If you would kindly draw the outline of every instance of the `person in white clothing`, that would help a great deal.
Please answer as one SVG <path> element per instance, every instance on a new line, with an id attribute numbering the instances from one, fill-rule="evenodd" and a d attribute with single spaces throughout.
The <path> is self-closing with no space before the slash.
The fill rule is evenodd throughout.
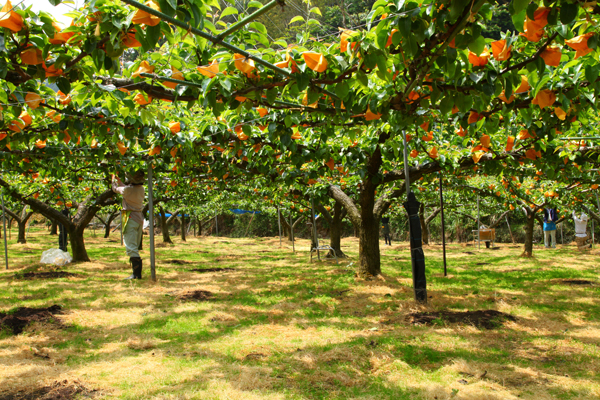
<path id="1" fill-rule="evenodd" d="M 588 217 L 585 213 L 581 213 L 581 216 L 578 218 L 574 210 L 573 212 L 573 219 L 575 223 L 575 231 L 576 235 L 575 240 L 579 250 L 582 251 L 590 248 L 592 246 L 588 243 L 589 237 L 587 231 L 587 227 Z"/>
<path id="2" fill-rule="evenodd" d="M 145 191 L 143 186 L 144 176 L 144 172 L 141 168 L 132 175 L 127 175 L 128 184 L 124 184 L 119 178 L 113 175 L 112 188 L 114 192 L 122 195 L 123 199 L 122 206 L 123 228 L 123 238 L 127 254 L 130 258 L 130 262 L 133 272 L 131 276 L 125 279 L 141 279 L 142 267 L 142 260 L 139 254 L 139 247 L 142 237 L 144 219 L 142 213 L 145 196 Z"/>

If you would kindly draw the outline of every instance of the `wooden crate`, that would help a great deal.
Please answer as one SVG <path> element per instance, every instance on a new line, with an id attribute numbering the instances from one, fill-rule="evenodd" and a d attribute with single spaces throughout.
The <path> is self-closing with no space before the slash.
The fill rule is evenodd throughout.
<path id="1" fill-rule="evenodd" d="M 480 229 L 479 234 L 479 239 L 482 241 L 494 241 L 495 239 L 495 229 Z"/>

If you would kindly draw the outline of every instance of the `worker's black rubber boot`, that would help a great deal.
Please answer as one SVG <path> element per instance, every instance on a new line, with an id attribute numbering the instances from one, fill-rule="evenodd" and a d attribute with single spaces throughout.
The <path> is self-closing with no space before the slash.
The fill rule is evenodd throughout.
<path id="1" fill-rule="evenodd" d="M 135 279 L 142 279 L 142 260 L 140 257 L 137 257 L 133 258 L 133 269 L 135 277 Z"/>
<path id="2" fill-rule="evenodd" d="M 140 257 L 130 257 L 130 263 L 132 266 L 132 275 L 124 279 L 130 280 L 128 279 L 141 279 L 142 263 L 142 261 Z"/>

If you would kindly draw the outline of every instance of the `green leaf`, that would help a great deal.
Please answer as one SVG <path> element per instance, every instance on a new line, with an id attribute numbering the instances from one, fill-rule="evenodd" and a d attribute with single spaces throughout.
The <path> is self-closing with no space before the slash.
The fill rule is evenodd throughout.
<path id="1" fill-rule="evenodd" d="M 388 28 L 387 30 L 386 24 L 382 23 L 381 23 L 377 25 L 376 32 L 376 43 L 378 48 L 380 49 L 384 49 L 388 39 L 389 35 Z"/>
<path id="2" fill-rule="evenodd" d="M 591 83 L 595 82 L 599 75 L 600 70 L 600 66 L 596 65 L 592 66 L 586 66 L 585 69 L 585 76 L 587 80 Z M 589 39 L 588 42 L 589 44 Z"/>
<path id="3" fill-rule="evenodd" d="M 148 48 L 145 50 L 150 50 L 154 48 L 158 42 L 159 39 L 161 34 L 161 27 L 162 23 L 159 24 L 155 26 L 147 26 L 146 29 L 146 37 Z"/>
<path id="4" fill-rule="evenodd" d="M 267 90 L 266 94 L 268 103 L 273 104 L 278 94 L 278 90 L 276 88 L 272 88 L 272 89 Z"/>
<path id="5" fill-rule="evenodd" d="M 458 108 L 460 112 L 465 113 L 471 109 L 473 102 L 472 96 L 468 95 L 460 95 L 455 98 L 455 101 Z"/>
<path id="6" fill-rule="evenodd" d="M 345 82 L 341 82 L 336 85 L 335 92 L 337 96 L 341 99 L 345 99 L 348 95 L 350 89 L 347 83 Z"/>
<path id="7" fill-rule="evenodd" d="M 397 21 L 399 31 L 402 36 L 402 37 L 407 38 L 411 35 L 411 30 L 412 22 L 411 18 L 403 18 Z"/>
<path id="8" fill-rule="evenodd" d="M 414 36 L 410 36 L 407 40 L 407 44 L 406 44 L 405 48 L 407 52 L 407 55 L 411 57 L 416 55 L 418 53 L 419 47 Z"/>
<path id="9" fill-rule="evenodd" d="M 514 26 L 516 30 L 520 32 L 524 32 L 523 28 L 526 16 L 526 11 L 524 10 L 516 14 L 515 13 L 512 17 L 512 21 Z"/>
<path id="10" fill-rule="evenodd" d="M 483 51 L 484 51 L 486 42 L 485 43 L 485 38 L 482 36 L 477 36 L 475 40 L 473 40 L 468 44 L 468 48 L 474 53 L 479 56 Z"/>
<path id="11" fill-rule="evenodd" d="M 448 114 L 452 109 L 454 105 L 454 99 L 450 96 L 446 96 L 441 100 L 439 108 L 443 115 L 444 114 Z"/>
<path id="12" fill-rule="evenodd" d="M 568 24 L 574 21 L 577 16 L 578 12 L 578 7 L 577 3 L 568 3 L 564 1 L 561 2 L 560 15 L 560 20 L 562 24 Z"/>
<path id="13" fill-rule="evenodd" d="M 549 13 L 547 18 L 548 22 L 549 25 L 553 26 L 558 24 L 558 8 L 552 8 Z"/>
<path id="14" fill-rule="evenodd" d="M 222 12 L 221 17 L 221 19 L 229 15 L 238 14 L 239 12 L 236 8 L 232 7 L 228 7 Z"/>
<path id="15" fill-rule="evenodd" d="M 587 44 L 589 48 L 596 49 L 597 49 L 598 43 L 598 36 L 596 35 L 592 35 L 588 40 Z"/>
<path id="16" fill-rule="evenodd" d="M 470 3 L 469 0 L 456 0 L 451 2 L 449 10 L 450 12 L 450 16 L 453 20 L 455 19 L 462 14 L 465 7 Z"/>
<path id="17" fill-rule="evenodd" d="M 534 12 L 538 9 L 538 4 L 535 2 L 533 2 L 529 4 L 526 9 L 526 14 L 529 19 L 534 20 L 535 18 Z"/>
<path id="18" fill-rule="evenodd" d="M 529 4 L 530 0 L 512 0 L 509 9 L 511 13 L 513 16 L 517 14 L 522 13 L 520 12 L 526 9 L 526 8 Z"/>
<path id="19" fill-rule="evenodd" d="M 289 23 L 290 25 L 294 23 L 295 22 L 302 21 L 300 22 L 305 22 L 305 21 L 304 17 L 303 17 L 299 15 L 291 19 Z"/>

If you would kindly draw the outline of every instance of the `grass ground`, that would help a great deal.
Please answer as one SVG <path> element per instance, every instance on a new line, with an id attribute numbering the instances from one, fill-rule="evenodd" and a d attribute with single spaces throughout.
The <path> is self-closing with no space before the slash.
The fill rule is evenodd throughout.
<path id="1" fill-rule="evenodd" d="M 9 311 L 21 306 L 44 307 L 59 303 L 66 311 L 59 319 L 63 325 L 34 323 L 20 335 L 0 334 L 0 400 L 20 389 L 26 391 L 67 379 L 97 390 L 98 398 L 135 399 L 591 399 L 600 398 L 600 308 L 598 278 L 598 254 L 583 255 L 567 244 L 555 250 L 534 249 L 535 259 L 520 259 L 521 246 L 503 245 L 494 250 L 452 244 L 448 246 L 448 277 L 443 276 L 441 246 L 425 247 L 430 302 L 425 308 L 412 301 L 410 260 L 406 242 L 382 249 L 383 279 L 364 281 L 355 279 L 351 263 L 357 258 L 358 242 L 353 238 L 343 238 L 342 245 L 349 258 L 337 265 L 332 262 L 308 262 L 308 240 L 298 240 L 295 255 L 287 241 L 280 249 L 278 238 L 233 239 L 214 237 L 188 238 L 188 242 L 157 248 L 157 283 L 148 280 L 148 240 L 145 236 L 144 280 L 134 282 L 121 280 L 129 274 L 125 254 L 116 234 L 107 240 L 87 232 L 86 245 L 93 262 L 65 266 L 63 270 L 77 274 L 73 277 L 47 280 L 20 280 L 24 272 L 52 270 L 38 263 L 42 251 L 55 246 L 58 237 L 34 230 L 25 246 L 9 242 L 10 269 L 0 271 L 0 311 Z M 421 310 L 478 310 L 493 309 L 512 314 L 518 319 L 491 331 L 439 321 L 432 326 L 413 326 L 404 319 L 408 313 Z M 192 290 L 212 291 L 214 297 L 207 301 L 182 301 L 178 296 Z M 595 286 L 562 285 L 561 279 L 591 279 Z M 226 272 L 202 273 L 189 271 L 194 268 L 234 268 Z"/>

